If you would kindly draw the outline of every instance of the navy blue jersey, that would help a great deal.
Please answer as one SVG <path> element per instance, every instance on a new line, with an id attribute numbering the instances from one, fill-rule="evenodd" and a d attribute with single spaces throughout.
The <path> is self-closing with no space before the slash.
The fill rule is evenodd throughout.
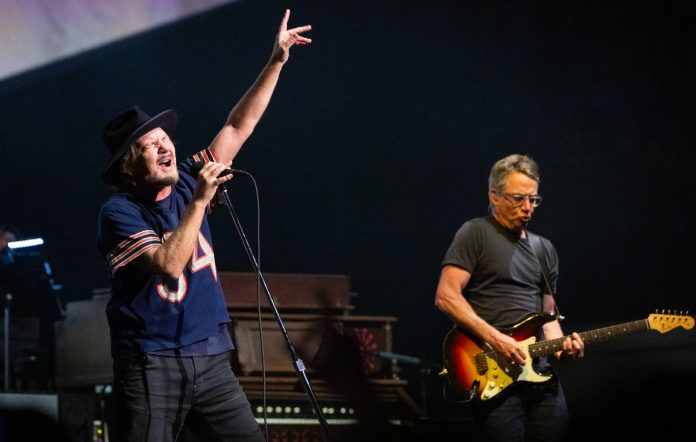
<path id="1" fill-rule="evenodd" d="M 117 357 L 137 352 L 153 352 L 185 347 L 219 335 L 221 325 L 230 321 L 217 271 L 207 217 L 204 217 L 198 236 L 198 243 L 189 262 L 178 279 L 167 279 L 144 271 L 129 263 L 150 248 L 159 246 L 175 230 L 192 195 L 197 180 L 188 174 L 193 162 L 215 160 L 210 151 L 206 150 L 193 155 L 178 165 L 179 179 L 168 198 L 155 202 L 141 202 L 129 193 L 123 192 L 112 195 L 101 208 L 99 215 L 98 245 L 105 258 L 112 284 L 111 298 L 107 306 L 107 317 L 111 331 L 112 356 Z"/>

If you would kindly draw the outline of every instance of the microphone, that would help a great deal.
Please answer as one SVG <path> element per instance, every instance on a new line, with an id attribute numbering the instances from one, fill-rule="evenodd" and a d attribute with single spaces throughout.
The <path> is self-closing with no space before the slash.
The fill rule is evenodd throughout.
<path id="1" fill-rule="evenodd" d="M 230 174 L 236 174 L 249 175 L 249 173 L 243 170 L 235 169 L 229 167 L 224 169 L 218 174 L 218 178 L 226 176 Z M 190 175 L 195 178 L 196 178 L 205 164 L 205 162 L 199 161 L 195 161 L 191 167 L 190 171 Z"/>

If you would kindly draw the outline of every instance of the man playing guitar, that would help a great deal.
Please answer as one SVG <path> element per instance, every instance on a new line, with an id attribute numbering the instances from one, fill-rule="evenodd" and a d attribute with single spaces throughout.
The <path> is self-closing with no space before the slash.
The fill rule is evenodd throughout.
<path id="1" fill-rule="evenodd" d="M 506 441 L 542 440 L 546 441 L 563 440 L 567 434 L 569 423 L 567 407 L 562 388 L 556 377 L 552 377 L 552 367 L 545 356 L 530 358 L 529 350 L 504 330 L 524 321 L 532 315 L 542 313 L 555 314 L 557 310 L 553 295 L 558 277 L 558 256 L 550 241 L 525 229 L 542 199 L 538 192 L 540 179 L 536 162 L 527 156 L 515 154 L 499 160 L 491 169 L 488 190 L 491 215 L 470 220 L 463 224 L 456 234 L 444 258 L 435 299 L 436 306 L 460 328 L 471 334 L 482 346 L 491 350 L 499 360 L 483 358 L 475 363 L 480 371 L 489 369 L 485 364 L 494 364 L 502 376 L 489 376 L 484 386 L 477 379 L 468 388 L 475 397 L 475 418 L 485 440 Z M 554 354 L 556 358 L 583 358 L 584 344 L 579 334 L 573 333 L 565 339 L 557 316 L 547 316 L 539 326 L 538 340 L 562 339 Z M 523 383 L 507 389 L 501 380 L 511 371 L 532 371 L 549 382 Z M 531 239 L 536 240 L 542 253 L 536 253 Z M 548 270 L 548 282 L 544 277 L 544 268 Z"/>

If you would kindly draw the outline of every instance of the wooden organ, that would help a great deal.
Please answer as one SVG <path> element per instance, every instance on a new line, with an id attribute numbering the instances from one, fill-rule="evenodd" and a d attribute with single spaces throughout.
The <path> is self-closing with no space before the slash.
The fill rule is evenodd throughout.
<path id="1" fill-rule="evenodd" d="M 392 352 L 392 331 L 397 318 L 390 316 L 376 316 L 356 315 L 351 301 L 354 295 L 350 289 L 350 277 L 343 275 L 274 273 L 263 275 L 294 347 L 305 363 L 312 388 L 329 424 L 346 425 L 357 423 L 361 410 L 355 410 L 355 403 L 367 396 L 392 424 L 411 426 L 423 417 L 423 413 L 406 391 L 407 382 L 398 377 L 399 369 L 396 362 L 380 358 L 380 352 Z M 320 428 L 307 395 L 299 379 L 284 337 L 270 308 L 265 291 L 255 273 L 219 272 L 232 320 L 230 328 L 237 349 L 231 361 L 260 422 L 263 414 L 263 364 L 265 360 L 266 415 L 274 435 L 288 439 L 288 430 L 300 440 L 322 440 Z M 345 363 L 346 351 L 357 358 L 358 376 L 341 363 Z M 262 335 L 264 354 L 260 354 Z"/>

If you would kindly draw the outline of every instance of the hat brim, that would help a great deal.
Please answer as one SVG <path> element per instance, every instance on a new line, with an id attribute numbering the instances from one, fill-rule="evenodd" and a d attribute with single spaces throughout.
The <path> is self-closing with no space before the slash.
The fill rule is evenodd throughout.
<path id="1" fill-rule="evenodd" d="M 143 135 L 156 128 L 160 127 L 166 132 L 171 135 L 176 126 L 177 120 L 177 115 L 171 108 L 154 116 L 135 129 L 133 132 L 120 147 L 116 153 L 111 157 L 104 169 L 102 175 L 103 180 L 109 184 L 115 184 L 114 167 L 134 142 Z"/>

